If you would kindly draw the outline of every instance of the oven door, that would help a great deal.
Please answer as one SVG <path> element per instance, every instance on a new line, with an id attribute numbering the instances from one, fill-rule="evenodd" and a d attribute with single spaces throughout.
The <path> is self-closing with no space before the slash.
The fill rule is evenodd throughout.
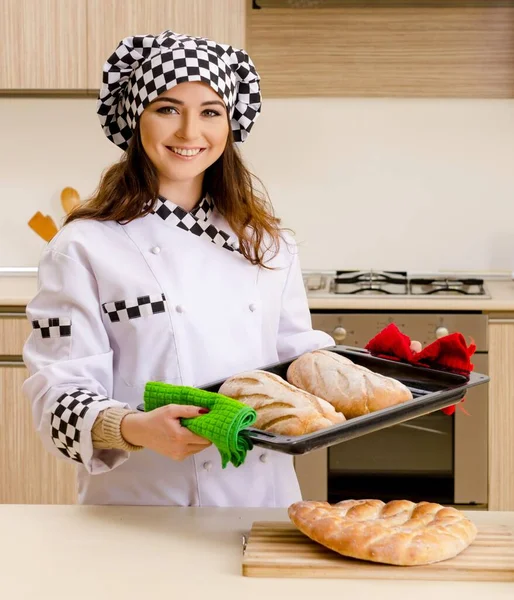
<path id="1" fill-rule="evenodd" d="M 454 428 L 454 504 L 471 504 L 488 505 L 488 419 L 489 383 L 470 389 L 465 399 L 456 410 Z M 471 359 L 477 372 L 488 374 L 488 353 L 476 353 Z"/>
<path id="2" fill-rule="evenodd" d="M 328 501 L 334 503 L 346 499 L 358 499 L 379 498 L 385 502 L 397 499 L 406 499 L 416 502 L 427 500 L 442 503 L 454 503 L 454 464 L 453 459 L 454 437 L 454 418 L 441 412 L 437 412 L 336 445 L 328 448 Z"/>
<path id="3" fill-rule="evenodd" d="M 455 505 L 487 505 L 488 484 L 487 463 L 487 445 L 488 385 L 472 388 L 452 417 L 440 411 L 324 449 L 295 458 L 295 466 L 304 500 L 327 500 L 332 503 L 351 498 L 379 498 L 385 501 L 401 498 L 418 502 L 423 500 Z M 488 373 L 487 353 L 474 354 L 473 360 L 476 371 Z"/>

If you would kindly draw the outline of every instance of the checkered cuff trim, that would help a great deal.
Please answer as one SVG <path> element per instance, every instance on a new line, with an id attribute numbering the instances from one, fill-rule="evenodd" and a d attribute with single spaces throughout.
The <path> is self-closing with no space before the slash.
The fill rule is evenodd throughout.
<path id="1" fill-rule="evenodd" d="M 87 390 L 76 388 L 67 393 L 63 394 L 56 402 L 51 410 L 51 437 L 55 445 L 63 455 L 79 463 L 84 463 L 80 454 L 81 436 L 85 415 L 95 403 L 108 402 L 113 402 L 110 398 L 100 395 L 91 393 Z"/>
<path id="2" fill-rule="evenodd" d="M 166 312 L 167 308 L 167 303 L 164 293 L 157 295 L 149 295 L 137 297 L 136 299 L 115 301 L 102 304 L 103 311 L 107 314 L 111 322 L 122 322 L 137 318 L 149 316 L 155 314 Z"/>
<path id="3" fill-rule="evenodd" d="M 68 337 L 71 336 L 71 319 L 67 318 L 52 318 L 48 319 L 32 320 L 32 326 L 35 333 L 44 339 L 64 337 Z"/>

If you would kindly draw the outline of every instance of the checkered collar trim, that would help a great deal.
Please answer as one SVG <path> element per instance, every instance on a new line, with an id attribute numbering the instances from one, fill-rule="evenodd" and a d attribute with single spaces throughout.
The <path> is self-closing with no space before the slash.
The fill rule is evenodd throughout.
<path id="1" fill-rule="evenodd" d="M 214 201 L 208 196 L 204 197 L 192 211 L 188 212 L 165 198 L 159 195 L 156 205 L 152 211 L 162 219 L 167 222 L 232 252 L 240 252 L 239 243 L 237 238 L 218 228 L 212 224 L 212 216 L 214 212 Z"/>
<path id="2" fill-rule="evenodd" d="M 178 220 L 182 222 L 186 225 L 194 225 L 195 222 L 206 222 L 212 214 L 214 209 L 214 202 L 209 196 L 205 196 L 192 211 L 188 212 L 182 208 L 163 197 L 159 196 L 153 212 L 159 216 L 164 220 L 170 218 L 174 221 Z"/>

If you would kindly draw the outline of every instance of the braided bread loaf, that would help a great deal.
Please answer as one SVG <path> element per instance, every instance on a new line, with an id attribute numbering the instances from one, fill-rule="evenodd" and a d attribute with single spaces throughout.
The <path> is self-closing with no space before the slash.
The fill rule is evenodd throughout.
<path id="1" fill-rule="evenodd" d="M 275 434 L 297 436 L 320 430 L 345 421 L 345 416 L 337 412 L 331 404 L 304 391 L 296 388 L 279 376 L 272 373 L 260 370 L 254 370 L 235 375 L 226 380 L 220 388 L 219 393 L 238 400 L 254 408 L 257 413 L 256 428 L 269 431 Z"/>
<path id="2" fill-rule="evenodd" d="M 473 542 L 477 533 L 476 525 L 456 509 L 426 502 L 415 503 L 405 500 L 398 500 L 385 503 L 379 500 L 347 500 L 334 505 L 325 502 L 305 501 L 294 503 L 289 507 L 288 514 L 293 524 L 303 533 L 313 540 L 342 555 L 374 562 L 405 566 L 428 564 L 452 558 L 461 552 Z"/>
<path id="3" fill-rule="evenodd" d="M 413 396 L 409 389 L 399 381 L 374 372 L 362 366 L 356 364 L 347 358 L 333 352 L 325 350 L 316 350 L 304 354 L 291 363 L 287 371 L 287 379 L 289 383 L 329 402 L 348 419 L 411 400 Z"/>

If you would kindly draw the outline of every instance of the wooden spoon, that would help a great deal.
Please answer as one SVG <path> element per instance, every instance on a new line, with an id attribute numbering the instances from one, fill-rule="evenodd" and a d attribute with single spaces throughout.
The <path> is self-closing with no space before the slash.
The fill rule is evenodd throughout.
<path id="1" fill-rule="evenodd" d="M 35 231 L 38 235 L 48 242 L 53 238 L 58 231 L 58 229 L 53 219 L 49 215 L 44 215 L 38 211 L 32 217 L 28 222 L 29 227 Z"/>
<path id="2" fill-rule="evenodd" d="M 79 194 L 74 188 L 70 187 L 65 187 L 61 193 L 61 203 L 64 210 L 67 215 L 81 203 Z"/>

